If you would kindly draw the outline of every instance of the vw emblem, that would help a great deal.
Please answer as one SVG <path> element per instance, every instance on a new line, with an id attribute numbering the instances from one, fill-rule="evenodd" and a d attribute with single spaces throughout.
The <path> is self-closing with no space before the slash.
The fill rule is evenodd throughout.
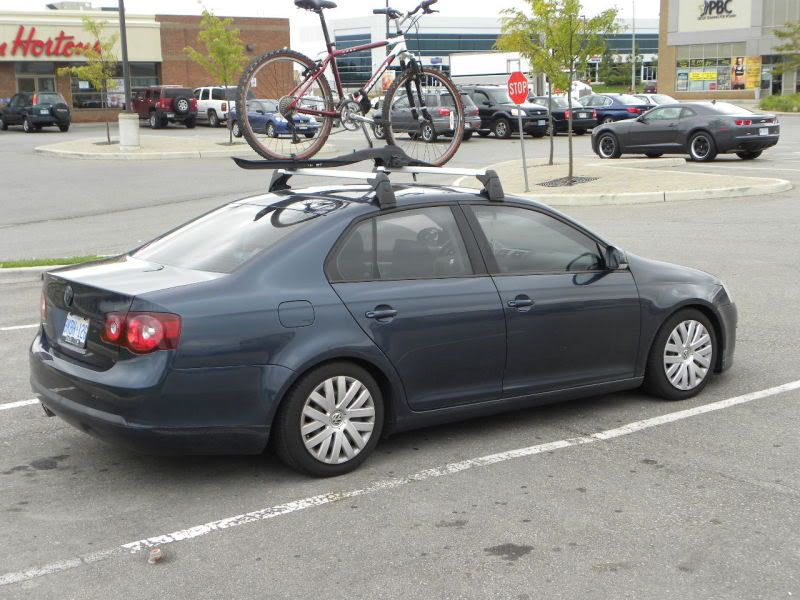
<path id="1" fill-rule="evenodd" d="M 67 286 L 64 291 L 64 295 L 63 299 L 66 306 L 71 306 L 72 302 L 73 302 L 74 294 L 73 290 L 71 286 Z"/>

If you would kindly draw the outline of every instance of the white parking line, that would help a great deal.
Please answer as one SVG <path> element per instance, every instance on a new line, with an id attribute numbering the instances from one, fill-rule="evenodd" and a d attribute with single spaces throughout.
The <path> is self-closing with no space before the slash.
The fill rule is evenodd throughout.
<path id="1" fill-rule="evenodd" d="M 39 400 L 34 398 L 26 400 L 18 401 L 2 404 L 0 404 L 0 411 L 26 406 L 39 403 Z"/>
<path id="2" fill-rule="evenodd" d="M 29 329 L 39 327 L 39 323 L 35 324 L 31 324 L 12 326 L 0 327 L 0 332 L 5 331 L 12 331 L 16 330 Z"/>
<path id="3" fill-rule="evenodd" d="M 389 490 L 415 482 L 454 474 L 463 471 L 570 447 L 605 441 L 680 420 L 800 389 L 800 379 L 785 384 L 707 404 L 627 424 L 623 426 L 589 435 L 521 448 L 447 464 L 418 472 L 404 477 L 377 481 L 363 488 L 317 495 L 179 530 L 173 532 L 122 544 L 113 548 L 62 560 L 20 571 L 7 573 L 0 576 L 0 586 L 9 585 L 68 570 L 107 559 L 126 552 L 135 553 L 145 549 L 200 537 L 210 533 L 270 519 L 343 500 Z"/>

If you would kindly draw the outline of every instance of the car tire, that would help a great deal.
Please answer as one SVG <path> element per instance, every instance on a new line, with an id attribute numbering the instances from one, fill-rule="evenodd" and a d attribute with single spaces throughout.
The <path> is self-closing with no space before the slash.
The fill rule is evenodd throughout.
<path id="1" fill-rule="evenodd" d="M 600 134 L 597 141 L 597 154 L 603 159 L 618 159 L 621 155 L 621 151 L 618 139 L 612 132 L 605 132 Z"/>
<path id="2" fill-rule="evenodd" d="M 233 136 L 237 138 L 241 138 L 242 134 L 240 126 L 238 122 L 239 121 L 233 121 L 231 125 L 231 128 Z"/>
<path id="3" fill-rule="evenodd" d="M 648 158 L 659 158 L 664 155 L 662 154 L 664 153 L 645 153 L 645 156 Z"/>
<path id="4" fill-rule="evenodd" d="M 736 154 L 740 159 L 745 160 L 752 160 L 758 158 L 762 153 L 762 151 L 744 151 L 742 152 L 737 152 Z"/>
<path id="5" fill-rule="evenodd" d="M 0 130 L 5 131 L 9 130 L 8 129 L 8 125 L 0 116 Z"/>
<path id="6" fill-rule="evenodd" d="M 383 125 L 378 123 L 373 123 L 372 128 L 373 134 L 376 139 L 385 140 L 385 130 Z"/>
<path id="7" fill-rule="evenodd" d="M 24 133 L 34 133 L 36 130 L 34 126 L 31 122 L 27 116 L 23 118 L 23 122 L 22 125 Z"/>
<path id="8" fill-rule="evenodd" d="M 492 133 L 497 137 L 503 139 L 507 139 L 512 135 L 511 126 L 509 120 L 503 117 L 500 117 L 493 122 L 491 128 Z"/>
<path id="9" fill-rule="evenodd" d="M 691 160 L 698 162 L 708 162 L 714 160 L 717 154 L 713 136 L 705 131 L 701 131 L 693 135 L 689 142 L 689 152 Z"/>
<path id="10" fill-rule="evenodd" d="M 488 137 L 491 133 L 491 131 L 487 130 L 478 130 L 477 132 L 479 136 L 484 138 Z"/>
<path id="11" fill-rule="evenodd" d="M 536 132 L 531 134 L 531 137 L 535 139 L 543 138 L 545 136 L 546 132 Z"/>
<path id="12" fill-rule="evenodd" d="M 192 129 L 196 127 L 196 118 L 192 118 L 190 119 L 186 119 L 184 122 L 185 127 L 188 129 Z"/>
<path id="13" fill-rule="evenodd" d="M 706 315 L 696 309 L 683 309 L 674 314 L 664 322 L 655 337 L 647 360 L 643 389 L 649 394 L 667 400 L 683 400 L 693 397 L 702 391 L 712 376 L 717 355 L 717 337 L 715 329 Z"/>
<path id="14" fill-rule="evenodd" d="M 65 124 L 67 125 L 59 125 L 58 127 L 61 132 L 68 132 L 69 128 L 70 128 L 70 124 Z"/>
<path id="15" fill-rule="evenodd" d="M 601 124 L 608 124 L 614 122 L 614 118 L 612 116 L 608 115 L 601 119 Z"/>
<path id="16" fill-rule="evenodd" d="M 220 120 L 217 114 L 214 110 L 208 110 L 208 122 L 210 127 L 215 128 L 220 127 Z"/>
<path id="17" fill-rule="evenodd" d="M 305 133 L 304 135 L 306 139 L 311 139 L 313 138 L 315 134 L 313 133 Z"/>
<path id="18" fill-rule="evenodd" d="M 438 137 L 434 127 L 431 123 L 425 123 L 421 126 L 419 136 L 424 142 L 429 143 L 434 143 Z"/>
<path id="19" fill-rule="evenodd" d="M 472 139 L 473 135 L 473 131 L 468 131 L 470 132 L 465 132 L 462 136 L 462 141 L 467 141 Z"/>
<path id="20" fill-rule="evenodd" d="M 155 111 L 151 111 L 149 115 L 149 124 L 151 129 L 158 129 L 162 127 L 162 122 Z"/>
<path id="21" fill-rule="evenodd" d="M 181 97 L 174 98 L 172 104 L 173 110 L 176 115 L 185 115 L 189 113 L 191 109 L 191 102 L 189 98 L 184 96 L 179 96 Z"/>
<path id="22" fill-rule="evenodd" d="M 576 130 L 573 130 L 573 133 L 579 136 L 585 135 L 586 134 L 586 130 L 584 129 L 580 129 Z"/>
<path id="23" fill-rule="evenodd" d="M 273 123 L 269 122 L 266 127 L 266 135 L 271 138 L 278 138 L 279 136 L 275 127 Z"/>
<path id="24" fill-rule="evenodd" d="M 350 472 L 364 462 L 377 444 L 382 430 L 384 407 L 381 391 L 374 378 L 364 369 L 352 363 L 336 361 L 315 368 L 296 382 L 281 403 L 272 428 L 274 448 L 280 459 L 289 467 L 317 477 L 332 477 Z M 346 400 L 353 409 L 336 405 Z M 355 394 L 348 400 L 348 393 Z M 357 409 L 359 416 L 352 416 Z"/>

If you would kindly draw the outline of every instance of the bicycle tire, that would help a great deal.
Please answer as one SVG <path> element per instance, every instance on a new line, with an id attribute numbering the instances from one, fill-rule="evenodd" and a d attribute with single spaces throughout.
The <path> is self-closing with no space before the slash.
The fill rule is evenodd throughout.
<path id="1" fill-rule="evenodd" d="M 395 137 L 395 133 L 392 128 L 391 110 L 397 91 L 405 89 L 406 81 L 415 75 L 414 69 L 410 68 L 405 70 L 392 84 L 387 91 L 383 107 L 383 121 L 388 125 L 384 127 L 386 143 L 390 145 L 397 145 L 413 158 L 427 162 L 434 166 L 443 166 L 454 156 L 462 141 L 465 119 L 465 113 L 460 92 L 450 78 L 440 70 L 424 67 L 418 67 L 417 70 L 421 76 L 439 80 L 452 96 L 458 120 L 453 129 L 451 136 L 449 130 L 447 136 L 435 136 L 435 139 L 450 141 L 449 146 L 440 156 L 435 157 L 413 156 L 413 152 L 409 152 L 409 143 Z M 412 78 L 410 82 L 413 94 L 418 92 Z M 412 137 L 412 142 L 416 144 L 421 136 Z"/>
<path id="2" fill-rule="evenodd" d="M 318 136 L 310 146 L 295 154 L 288 155 L 274 152 L 262 142 L 253 130 L 248 118 L 239 118 L 240 128 L 244 137 L 253 150 L 266 159 L 275 160 L 301 160 L 310 158 L 319 152 L 325 144 L 330 134 L 333 122 L 333 117 L 315 117 L 322 118 L 323 123 Z M 310 58 L 298 52 L 288 49 L 282 49 L 263 54 L 250 63 L 244 70 L 240 78 L 236 103 L 237 115 L 247 115 L 246 103 L 253 79 L 266 64 L 280 60 L 295 61 L 312 70 L 316 65 Z M 320 74 L 316 81 L 319 86 L 326 110 L 333 110 L 334 104 L 330 87 L 324 74 Z"/>

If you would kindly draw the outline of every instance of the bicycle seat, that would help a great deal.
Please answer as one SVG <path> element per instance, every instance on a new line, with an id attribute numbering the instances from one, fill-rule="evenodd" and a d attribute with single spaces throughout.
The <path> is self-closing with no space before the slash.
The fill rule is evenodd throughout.
<path id="1" fill-rule="evenodd" d="M 295 5 L 299 8 L 312 11 L 318 12 L 323 9 L 334 8 L 337 6 L 336 3 L 329 0 L 295 0 Z"/>

